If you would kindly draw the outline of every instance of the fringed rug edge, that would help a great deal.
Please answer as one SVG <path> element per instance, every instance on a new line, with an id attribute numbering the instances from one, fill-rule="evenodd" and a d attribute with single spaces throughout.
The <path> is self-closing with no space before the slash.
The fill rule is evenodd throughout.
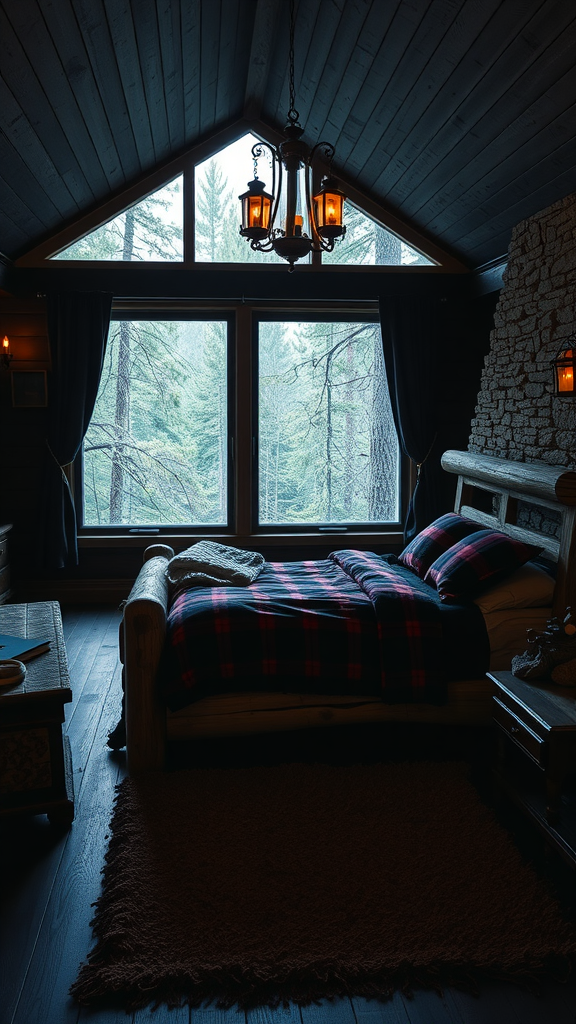
<path id="1" fill-rule="evenodd" d="M 295 974 L 280 981 L 260 979 L 251 974 L 227 970 L 220 975 L 212 972 L 209 977 L 192 979 L 184 975 L 161 979 L 143 976 L 130 985 L 111 990 L 109 978 L 103 982 L 97 965 L 88 963 L 82 968 L 76 981 L 70 988 L 70 995 L 81 1005 L 89 1008 L 111 1003 L 122 1006 L 127 1012 L 134 1012 L 150 1005 L 156 1008 L 165 1003 L 170 1009 L 186 1005 L 194 1009 L 211 1004 L 220 1009 L 237 1008 L 242 1011 L 263 1007 L 276 1008 L 293 1004 L 306 1006 L 326 1000 L 360 997 L 381 1002 L 389 1001 L 397 991 L 411 999 L 418 990 L 431 990 L 442 996 L 444 989 L 451 987 L 477 995 L 483 983 L 496 980 L 526 989 L 536 995 L 543 982 L 566 983 L 576 972 L 576 955 L 550 955 L 541 963 L 526 964 L 515 969 L 495 965 L 488 967 L 440 964 L 424 967 L 407 964 L 370 976 L 363 974 L 352 977 L 340 977 L 335 971 L 319 970 L 312 977 Z"/>

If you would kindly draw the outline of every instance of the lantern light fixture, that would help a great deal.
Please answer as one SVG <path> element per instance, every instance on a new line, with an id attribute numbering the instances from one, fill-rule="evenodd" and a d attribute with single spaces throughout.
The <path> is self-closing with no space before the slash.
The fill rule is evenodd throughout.
<path id="1" fill-rule="evenodd" d="M 567 341 L 560 349 L 552 363 L 554 370 L 554 395 L 561 397 L 576 397 L 576 336 Z"/>
<path id="2" fill-rule="evenodd" d="M 293 271 L 295 262 L 308 256 L 311 252 L 332 251 L 337 239 L 342 238 L 346 230 L 343 221 L 344 194 L 330 173 L 335 148 L 328 142 L 319 142 L 311 150 L 301 139 L 304 130 L 299 123 L 299 114 L 295 107 L 294 70 L 294 0 L 290 0 L 290 108 L 288 112 L 283 141 L 276 147 L 266 142 L 256 143 L 252 148 L 254 163 L 254 179 L 248 183 L 248 190 L 239 197 L 242 205 L 242 221 L 239 233 L 248 240 L 253 251 L 274 252 L 289 263 L 289 271 Z M 271 156 L 272 170 L 272 193 L 266 193 L 264 184 L 258 177 L 258 159 L 264 156 L 266 149 Z M 322 158 L 328 172 L 317 186 Z M 305 196 L 299 196 L 299 177 L 303 169 Z M 284 221 L 283 226 L 276 226 L 281 198 Z M 310 226 L 310 237 L 304 229 L 304 209 Z M 285 195 L 283 191 L 284 177 L 286 182 Z"/>
<path id="3" fill-rule="evenodd" d="M 1 344 L 1 351 L 0 355 L 2 367 L 7 370 L 8 369 L 13 358 L 13 354 L 10 350 L 10 342 L 8 336 L 4 334 Z"/>

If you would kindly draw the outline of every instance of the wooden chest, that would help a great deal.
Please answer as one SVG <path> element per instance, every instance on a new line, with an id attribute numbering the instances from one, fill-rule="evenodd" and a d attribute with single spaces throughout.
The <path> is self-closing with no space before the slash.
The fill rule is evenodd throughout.
<path id="1" fill-rule="evenodd" d="M 0 608 L 0 632 L 25 637 L 46 637 L 50 639 L 50 650 L 28 661 L 26 676 L 21 683 L 0 689 L 0 815 L 28 812 L 33 813 L 47 813 L 52 822 L 69 825 L 73 819 L 74 812 L 71 757 L 68 740 L 63 735 L 64 705 L 72 700 L 60 610 L 58 602 L 40 602 L 29 604 L 6 604 Z"/>

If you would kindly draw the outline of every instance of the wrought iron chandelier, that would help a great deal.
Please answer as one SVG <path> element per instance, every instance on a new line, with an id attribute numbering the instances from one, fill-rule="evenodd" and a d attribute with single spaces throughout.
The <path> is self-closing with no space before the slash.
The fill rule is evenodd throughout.
<path id="1" fill-rule="evenodd" d="M 264 252 L 274 252 L 288 262 L 290 272 L 294 271 L 294 263 L 308 256 L 310 252 L 333 251 L 337 238 L 342 238 L 346 230 L 343 224 L 343 205 L 346 197 L 330 173 L 335 148 L 328 142 L 319 142 L 311 150 L 301 139 L 304 130 L 299 123 L 299 114 L 295 107 L 294 68 L 294 0 L 290 1 L 290 79 L 290 107 L 284 132 L 284 139 L 277 148 L 266 142 L 259 142 L 252 147 L 254 162 L 254 179 L 248 183 L 248 190 L 239 197 L 242 204 L 242 222 L 239 233 L 248 239 L 253 250 Z M 258 159 L 264 156 L 266 149 L 271 155 L 273 181 L 271 194 L 265 191 L 265 183 L 258 178 Z M 281 197 L 285 215 L 283 226 L 276 226 Z M 327 173 L 320 182 L 320 187 L 314 190 L 314 185 L 318 183 L 320 164 L 327 165 Z M 304 173 L 304 198 L 299 195 L 299 173 L 302 168 Z M 310 227 L 310 236 L 304 231 L 303 201 Z"/>

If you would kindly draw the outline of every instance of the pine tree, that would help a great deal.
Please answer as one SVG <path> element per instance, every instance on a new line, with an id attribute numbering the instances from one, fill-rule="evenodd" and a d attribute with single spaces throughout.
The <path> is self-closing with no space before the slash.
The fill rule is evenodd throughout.
<path id="1" fill-rule="evenodd" d="M 231 192 L 227 190 L 227 179 L 223 176 L 216 159 L 211 159 L 206 164 L 202 175 L 197 175 L 195 222 L 195 237 L 196 259 L 212 262 L 221 261 L 221 252 L 227 237 L 223 230 L 223 224 L 232 200 Z"/>

